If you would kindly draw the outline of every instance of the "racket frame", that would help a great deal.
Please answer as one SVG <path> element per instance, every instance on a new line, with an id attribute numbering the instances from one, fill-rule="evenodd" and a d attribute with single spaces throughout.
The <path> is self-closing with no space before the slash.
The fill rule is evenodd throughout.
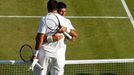
<path id="1" fill-rule="evenodd" d="M 70 33 L 64 32 L 63 33 L 64 35 L 70 39 L 72 39 L 72 36 L 70 35 L 68 34 Z M 57 19 L 59 24 L 58 25 L 59 29 L 60 28 L 62 27 L 59 20 L 57 16 L 55 15 Z"/>
<path id="2" fill-rule="evenodd" d="M 58 18 L 55 14 L 53 14 L 57 19 L 58 20 L 58 24 L 56 24 L 56 22 L 54 20 L 50 19 L 48 19 L 45 17 L 46 20 L 51 20 L 52 21 L 57 25 L 53 28 L 55 29 L 51 29 L 51 27 L 49 27 L 46 21 L 45 21 L 47 25 L 46 25 L 48 28 L 49 29 L 52 31 L 56 30 L 58 33 L 58 29 L 60 29 L 62 27 Z M 70 39 L 72 39 L 72 36 L 70 35 L 68 34 L 70 33 L 64 32 L 63 33 L 64 35 Z"/>
<path id="3" fill-rule="evenodd" d="M 26 46 L 30 48 L 32 55 L 34 54 L 33 50 L 31 46 L 27 44 L 25 44 L 21 46 L 20 51 L 20 58 L 25 62 L 33 64 L 33 63 L 32 61 L 31 63 L 30 58 L 29 60 L 25 60 L 22 55 L 21 53 L 24 47 Z M 33 66 L 37 65 L 42 71 L 43 69 L 43 67 L 37 62 L 38 63 L 34 63 L 35 65 Z M 31 66 L 30 66 L 28 70 L 29 71 L 32 69 Z M 31 57 L 32 59 L 32 56 Z"/>
<path id="4" fill-rule="evenodd" d="M 29 62 L 31 60 L 29 59 L 30 60 L 25 60 L 22 55 L 21 53 L 23 49 L 25 46 L 30 47 L 28 48 L 32 51 L 31 52 L 33 56 L 33 51 L 31 50 L 33 50 L 31 46 L 27 44 L 25 44 L 21 46 L 20 51 L 20 55 L 21 59 L 25 62 Z M 31 57 L 32 59 L 32 56 Z"/>

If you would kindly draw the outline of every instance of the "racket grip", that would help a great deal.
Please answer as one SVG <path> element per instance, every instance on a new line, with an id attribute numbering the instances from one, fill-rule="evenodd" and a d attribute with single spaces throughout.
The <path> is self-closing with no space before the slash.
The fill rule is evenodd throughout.
<path id="1" fill-rule="evenodd" d="M 37 66 L 42 70 L 43 70 L 43 67 L 38 63 L 36 63 Z"/>
<path id="2" fill-rule="evenodd" d="M 34 70 L 35 65 L 37 65 L 42 71 L 43 69 L 43 67 L 38 63 L 38 59 L 34 59 L 30 67 L 28 68 Z"/>
<path id="3" fill-rule="evenodd" d="M 62 33 L 70 39 L 72 39 L 72 35 L 71 37 L 67 32 L 64 32 Z"/>

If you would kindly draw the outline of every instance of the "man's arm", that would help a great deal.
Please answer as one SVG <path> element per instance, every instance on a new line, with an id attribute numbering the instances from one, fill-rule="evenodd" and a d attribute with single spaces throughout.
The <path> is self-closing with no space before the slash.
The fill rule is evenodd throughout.
<path id="1" fill-rule="evenodd" d="M 47 38 L 47 36 L 46 35 L 41 33 L 37 33 L 36 38 L 35 50 L 37 50 L 41 47 L 44 42 L 46 42 Z"/>
<path id="2" fill-rule="evenodd" d="M 72 30 L 71 30 L 69 34 L 73 37 L 72 38 L 71 41 L 75 41 L 78 35 L 77 31 L 74 29 Z"/>
<path id="3" fill-rule="evenodd" d="M 73 38 L 68 40 L 75 41 L 78 35 L 77 31 L 74 27 L 69 19 L 66 19 L 68 29 L 67 27 L 67 33 L 68 31 L 69 35 L 73 36 L 71 37 Z"/>
<path id="4" fill-rule="evenodd" d="M 35 50 L 39 50 L 39 49 L 42 45 L 43 43 L 47 42 L 48 38 L 49 37 L 44 34 L 40 33 L 38 33 L 36 37 L 36 39 Z M 57 32 L 56 34 L 52 35 L 52 40 L 55 41 L 59 41 L 62 37 L 60 34 L 59 36 Z"/>

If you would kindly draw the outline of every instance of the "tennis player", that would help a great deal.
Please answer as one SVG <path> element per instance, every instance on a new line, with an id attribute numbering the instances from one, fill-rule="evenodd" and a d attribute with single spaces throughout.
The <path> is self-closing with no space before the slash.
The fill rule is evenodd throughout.
<path id="1" fill-rule="evenodd" d="M 39 58 L 39 64 L 45 69 L 41 70 L 37 70 L 37 68 L 34 69 L 34 73 L 32 74 L 37 75 L 48 75 L 49 72 L 50 74 L 51 75 L 63 75 L 64 72 L 65 58 L 66 44 L 64 43 L 65 37 L 63 34 L 63 32 L 67 32 L 70 33 L 69 27 L 68 25 L 69 23 L 65 20 L 67 19 L 57 13 L 57 1 L 55 0 L 49 0 L 47 4 L 48 14 L 44 17 L 41 18 L 41 21 L 39 26 L 38 31 L 36 38 L 36 44 L 35 49 L 40 52 L 39 53 L 39 54 L 36 54 L 37 53 L 36 51 L 34 59 L 33 60 L 37 58 L 38 60 Z M 60 23 L 63 27 L 60 28 L 58 33 L 53 34 L 53 32 L 51 32 L 51 30 L 47 27 L 45 22 L 46 18 L 46 17 L 53 20 L 54 21 L 58 24 L 58 19 L 59 19 Z M 59 18 L 57 19 L 55 19 L 54 20 L 53 15 L 55 15 Z M 55 23 L 51 23 L 49 24 L 53 24 Z"/>
<path id="2" fill-rule="evenodd" d="M 74 41 L 75 41 L 77 36 L 77 31 L 76 30 L 71 23 L 69 19 L 66 18 L 67 24 L 68 22 L 67 26 L 69 26 L 66 28 L 70 30 L 70 33 L 69 33 L 72 37 L 73 38 L 69 40 Z M 66 14 L 67 5 L 63 2 L 58 2 L 57 6 L 58 10 L 57 11 L 61 16 L 65 16 Z"/>

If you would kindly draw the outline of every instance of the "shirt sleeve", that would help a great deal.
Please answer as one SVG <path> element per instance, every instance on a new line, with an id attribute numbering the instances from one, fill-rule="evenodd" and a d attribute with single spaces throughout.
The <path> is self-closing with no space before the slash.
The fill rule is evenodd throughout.
<path id="1" fill-rule="evenodd" d="M 61 26 L 67 27 L 67 31 L 69 34 L 70 30 L 71 30 L 75 29 L 72 24 L 70 20 L 58 14 L 57 15 L 60 22 Z"/>
<path id="2" fill-rule="evenodd" d="M 75 29 L 72 24 L 70 20 L 68 19 L 65 20 L 68 22 L 68 27 L 71 29 Z"/>
<path id="3" fill-rule="evenodd" d="M 45 17 L 42 17 L 40 21 L 38 29 L 38 33 L 42 33 L 45 34 L 46 32 L 46 28 L 45 21 Z"/>
<path id="4" fill-rule="evenodd" d="M 68 19 L 66 19 L 67 29 L 68 34 L 70 31 L 75 29 L 72 24 L 70 20 Z"/>

